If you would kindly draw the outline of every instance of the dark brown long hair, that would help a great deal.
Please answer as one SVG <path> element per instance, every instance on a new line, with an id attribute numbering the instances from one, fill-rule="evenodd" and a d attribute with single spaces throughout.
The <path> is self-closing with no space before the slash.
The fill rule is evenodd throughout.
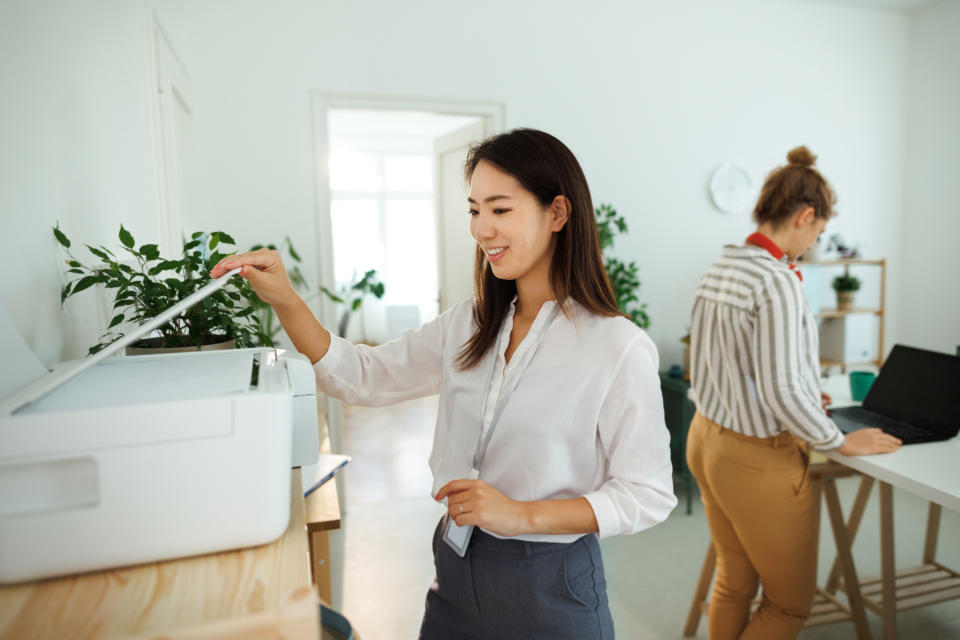
<path id="1" fill-rule="evenodd" d="M 835 193 L 825 178 L 814 167 L 816 157 L 806 146 L 798 146 L 787 153 L 788 164 L 774 169 L 768 176 L 764 184 L 753 214 L 755 221 L 759 224 L 770 222 L 776 227 L 783 223 L 800 208 L 808 206 L 813 207 L 816 218 L 829 219 L 835 215 L 833 207 L 837 199 Z"/>
<path id="2" fill-rule="evenodd" d="M 471 147 L 465 165 L 465 178 L 469 182 L 478 164 L 484 160 L 513 177 L 545 207 L 549 207 L 557 196 L 564 196 L 571 205 L 567 222 L 556 235 L 550 269 L 550 283 L 559 305 L 571 298 L 593 313 L 602 316 L 621 316 L 609 279 L 603 265 L 595 216 L 590 193 L 583 171 L 572 152 L 554 136 L 538 130 L 521 128 L 491 137 Z M 494 275 L 482 249 L 478 246 L 476 251 L 474 275 L 476 301 L 474 311 L 475 331 L 460 351 L 456 362 L 461 369 L 469 369 L 477 365 L 496 340 L 504 317 L 516 292 L 515 280 L 501 280 Z"/>

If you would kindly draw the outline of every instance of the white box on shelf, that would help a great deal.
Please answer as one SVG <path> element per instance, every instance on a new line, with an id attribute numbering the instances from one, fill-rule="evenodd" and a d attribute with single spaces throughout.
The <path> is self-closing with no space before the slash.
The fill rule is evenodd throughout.
<path id="1" fill-rule="evenodd" d="M 865 362 L 874 360 L 878 357 L 877 350 L 877 316 L 870 314 L 852 314 L 840 317 L 821 319 L 819 324 L 820 344 L 820 358 L 844 362 Z"/>

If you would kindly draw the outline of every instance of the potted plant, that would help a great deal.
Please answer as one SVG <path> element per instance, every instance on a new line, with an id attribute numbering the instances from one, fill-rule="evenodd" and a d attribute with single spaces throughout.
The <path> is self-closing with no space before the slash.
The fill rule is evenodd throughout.
<path id="1" fill-rule="evenodd" d="M 346 337 L 347 328 L 353 313 L 361 307 L 364 296 L 368 294 L 372 295 L 379 299 L 385 294 L 385 285 L 378 279 L 376 270 L 370 268 L 360 279 L 346 285 L 335 294 L 322 285 L 319 289 L 335 302 L 344 304 L 344 309 L 338 324 L 338 336 Z"/>
<path id="2" fill-rule="evenodd" d="M 833 281 L 832 286 L 837 295 L 837 309 L 843 311 L 848 310 L 852 308 L 856 290 L 860 288 L 861 284 L 860 280 L 847 272 L 842 275 L 836 277 Z"/>
<path id="3" fill-rule="evenodd" d="M 604 267 L 610 280 L 620 311 L 629 317 L 640 327 L 646 329 L 651 324 L 646 309 L 646 303 L 640 303 L 636 293 L 641 284 L 637 275 L 639 269 L 634 261 L 626 263 L 612 256 L 603 255 Z M 600 247 L 603 252 L 612 247 L 614 238 L 617 233 L 626 233 L 628 229 L 625 219 L 609 204 L 602 204 L 595 211 L 599 234 Z"/>
<path id="4" fill-rule="evenodd" d="M 321 292 L 334 302 L 346 306 L 338 323 L 338 335 L 344 338 L 353 313 L 360 309 L 367 293 L 381 299 L 385 292 L 385 286 L 379 279 L 375 268 L 366 271 L 362 277 L 343 286 L 335 293 L 322 285 L 316 293 L 304 296 L 306 301 L 310 302 Z M 255 296 L 250 301 L 260 320 L 258 326 L 264 337 L 273 345 L 281 328 L 275 315 L 269 306 Z M 301 259 L 288 236 L 285 240 L 287 252 L 292 261 L 287 270 L 291 282 L 297 290 L 302 292 L 311 288 L 299 268 Z M 251 251 L 263 248 L 263 245 L 254 245 Z M 267 248 L 277 250 L 277 246 L 270 244 Z"/>
<path id="5" fill-rule="evenodd" d="M 143 244 L 137 247 L 133 235 L 121 225 L 118 237 L 121 243 L 119 254 L 104 246 L 85 248 L 101 262 L 91 265 L 85 264 L 71 253 L 72 242 L 57 226 L 53 228 L 54 235 L 67 254 L 68 276 L 73 278 L 61 289 L 61 306 L 69 298 L 97 284 L 115 291 L 112 316 L 105 333 L 88 352 L 94 354 L 123 335 L 118 328 L 125 322 L 143 323 L 196 291 L 210 281 L 209 271 L 219 260 L 234 252 L 221 250 L 235 244 L 232 237 L 221 231 L 209 233 L 197 232 L 184 244 L 182 257 L 175 259 L 161 258 L 157 244 Z M 141 349 L 183 351 L 216 348 L 246 347 L 261 344 L 272 346 L 270 335 L 265 332 L 261 319 L 256 313 L 259 300 L 248 283 L 240 278 L 233 278 L 228 284 L 158 330 L 159 335 L 146 338 L 128 347 L 128 353 L 141 353 Z"/>

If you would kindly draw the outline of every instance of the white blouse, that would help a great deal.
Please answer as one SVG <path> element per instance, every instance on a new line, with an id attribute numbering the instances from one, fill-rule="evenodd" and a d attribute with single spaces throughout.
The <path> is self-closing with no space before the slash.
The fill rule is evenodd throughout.
<path id="1" fill-rule="evenodd" d="M 600 537 L 638 532 L 665 520 L 677 502 L 673 493 L 668 431 L 665 427 L 656 347 L 646 333 L 624 317 L 597 317 L 572 300 L 548 327 L 546 321 L 555 302 L 546 302 L 507 367 L 504 360 L 516 304 L 511 305 L 502 325 L 498 353 L 492 349 L 473 369 L 460 370 L 454 361 L 474 330 L 472 299 L 459 304 L 419 328 L 378 347 L 355 345 L 334 335 L 327 354 L 313 365 L 322 391 L 356 405 L 379 406 L 439 393 L 439 413 L 429 463 L 434 476 L 433 495 L 450 480 L 469 477 L 480 430 L 488 428 L 503 384 L 519 371 L 513 364 L 524 361 L 524 352 L 546 331 L 497 424 L 480 468 L 480 478 L 513 500 L 524 501 L 585 497 L 596 515 Z M 515 537 L 527 541 L 572 542 L 583 534 L 550 535 L 532 534 Z M 485 416 L 480 416 L 484 393 L 489 393 Z M 494 357 L 495 372 L 492 388 L 487 389 Z"/>

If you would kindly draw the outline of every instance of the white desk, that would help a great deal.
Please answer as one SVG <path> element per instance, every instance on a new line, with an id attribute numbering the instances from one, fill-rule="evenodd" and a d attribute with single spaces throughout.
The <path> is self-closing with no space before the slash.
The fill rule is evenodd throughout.
<path id="1" fill-rule="evenodd" d="M 936 562 L 935 554 L 941 507 L 960 512 L 960 436 L 946 441 L 903 446 L 895 453 L 869 456 L 847 457 L 835 452 L 825 453 L 828 458 L 878 480 L 880 485 L 880 525 L 882 574 L 876 599 L 866 593 L 870 584 L 860 584 L 865 595 L 863 603 L 883 617 L 883 639 L 893 640 L 897 637 L 896 620 L 897 609 L 904 609 L 960 597 L 960 574 Z M 894 543 L 892 486 L 900 488 L 931 502 L 927 526 L 927 534 L 922 566 L 897 572 L 894 563 Z M 833 397 L 835 406 L 855 404 L 851 400 L 846 375 L 829 378 L 823 389 Z M 898 583 L 898 578 L 904 579 L 904 584 L 918 580 L 921 574 L 953 576 L 953 581 L 940 581 L 941 588 L 925 590 L 914 587 L 910 595 Z M 861 597 L 860 589 L 847 586 L 846 590 L 852 601 Z M 859 524 L 859 515 L 851 514 L 851 520 Z M 863 635 L 864 625 L 857 625 L 859 635 Z M 857 531 L 849 532 L 850 544 Z M 864 507 L 860 500 L 854 509 Z M 897 606 L 888 606 L 892 601 Z"/>

